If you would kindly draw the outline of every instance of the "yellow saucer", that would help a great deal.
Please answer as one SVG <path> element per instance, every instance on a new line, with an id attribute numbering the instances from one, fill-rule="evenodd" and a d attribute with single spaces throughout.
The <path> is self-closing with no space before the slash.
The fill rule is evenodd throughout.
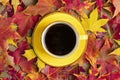
<path id="1" fill-rule="evenodd" d="M 68 14 L 59 12 L 56 12 L 49 14 L 42 19 L 38 24 L 34 30 L 33 33 L 32 38 L 32 42 L 33 48 L 38 58 L 43 61 L 43 62 L 52 66 L 56 66 L 56 67 L 69 65 L 70 64 L 77 60 L 82 54 L 86 46 L 87 40 L 87 36 L 84 29 L 83 28 L 79 21 L 74 17 Z M 45 51 L 42 45 L 42 37 L 41 37 L 43 32 L 47 27 L 49 25 L 55 22 L 65 22 L 71 24 L 76 31 L 76 32 L 78 35 L 77 40 L 78 38 L 77 46 L 74 51 L 71 51 L 73 52 L 69 55 L 61 57 L 56 57 L 49 54 Z"/>

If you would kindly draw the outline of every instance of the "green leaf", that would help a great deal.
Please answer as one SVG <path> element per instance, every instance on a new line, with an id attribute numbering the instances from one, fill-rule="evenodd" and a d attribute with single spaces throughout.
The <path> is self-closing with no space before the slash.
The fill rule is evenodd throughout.
<path id="1" fill-rule="evenodd" d="M 22 55 L 27 58 L 28 61 L 36 57 L 35 53 L 34 53 L 33 49 L 28 49 L 30 50 L 25 50 L 25 53 Z"/>

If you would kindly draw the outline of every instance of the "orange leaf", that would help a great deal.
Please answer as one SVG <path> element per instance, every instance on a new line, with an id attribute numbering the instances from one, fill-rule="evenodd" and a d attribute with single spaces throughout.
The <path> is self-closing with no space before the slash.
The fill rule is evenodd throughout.
<path id="1" fill-rule="evenodd" d="M 8 0 L 0 0 L 0 4 L 1 2 L 4 6 L 5 5 L 10 1 Z"/>
<path id="2" fill-rule="evenodd" d="M 21 38 L 20 37 L 17 32 L 14 31 L 11 27 L 11 19 L 10 18 L 4 19 L 6 18 L 1 18 L 0 16 L 0 24 L 1 22 L 0 27 L 0 50 L 4 52 L 4 50 L 5 52 L 8 48 L 6 40 L 10 38 L 14 40 L 17 39 Z"/>
<path id="3" fill-rule="evenodd" d="M 35 5 L 31 5 L 28 7 L 27 8 L 25 11 L 22 12 L 28 15 L 41 15 L 42 16 L 50 12 L 54 12 L 56 10 L 60 7 L 61 7 L 62 4 L 60 0 L 38 0 L 38 3 Z"/>
<path id="4" fill-rule="evenodd" d="M 120 1 L 118 0 L 112 0 L 112 2 L 115 8 L 115 11 L 113 17 L 115 17 L 120 11 Z"/>

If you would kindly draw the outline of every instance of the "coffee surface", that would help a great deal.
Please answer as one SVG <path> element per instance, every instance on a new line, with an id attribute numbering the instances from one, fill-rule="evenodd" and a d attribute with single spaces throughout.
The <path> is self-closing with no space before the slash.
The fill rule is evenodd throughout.
<path id="1" fill-rule="evenodd" d="M 66 24 L 58 23 L 60 24 L 55 24 L 50 27 L 47 32 L 45 36 L 45 44 L 48 51 L 55 55 L 62 56 L 67 54 L 71 52 L 75 46 L 76 42 L 76 35 L 72 28 L 68 25 Z"/>

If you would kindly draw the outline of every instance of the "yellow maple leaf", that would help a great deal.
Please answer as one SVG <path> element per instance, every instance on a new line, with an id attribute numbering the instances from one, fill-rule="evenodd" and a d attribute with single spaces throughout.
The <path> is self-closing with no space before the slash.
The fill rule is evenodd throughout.
<path id="1" fill-rule="evenodd" d="M 35 53 L 34 53 L 33 49 L 28 49 L 30 50 L 25 50 L 25 53 L 22 55 L 27 58 L 28 61 L 36 57 Z"/>
<path id="2" fill-rule="evenodd" d="M 114 54 L 120 56 L 120 48 L 115 49 L 113 52 L 109 53 L 111 54 Z"/>
<path id="3" fill-rule="evenodd" d="M 37 66 L 39 70 L 39 71 L 43 68 L 45 67 L 45 63 L 43 63 L 38 57 L 37 62 Z"/>
<path id="4" fill-rule="evenodd" d="M 97 32 L 97 31 L 101 32 L 105 32 L 105 30 L 101 27 L 104 25 L 108 22 L 108 19 L 98 19 L 98 13 L 97 8 L 95 9 L 91 12 L 90 17 L 85 19 L 83 18 L 81 18 L 82 21 L 81 22 L 83 26 L 85 29 L 85 30 L 89 30 L 93 32 Z"/>
<path id="5" fill-rule="evenodd" d="M 32 38 L 27 36 L 26 39 L 27 37 L 27 42 L 32 45 Z"/>
<path id="6" fill-rule="evenodd" d="M 120 40 L 115 40 L 118 44 L 119 46 L 120 44 Z"/>
<path id="7" fill-rule="evenodd" d="M 10 1 L 8 0 L 0 0 L 0 4 L 1 2 L 4 6 L 5 5 Z"/>
<path id="8" fill-rule="evenodd" d="M 17 7 L 20 3 L 20 1 L 18 0 L 12 0 L 12 4 L 14 9 L 14 12 L 16 12 Z"/>
<path id="9" fill-rule="evenodd" d="M 18 26 L 16 24 L 12 23 L 11 23 L 10 27 L 14 30 L 17 30 Z"/>
<path id="10" fill-rule="evenodd" d="M 37 57 L 33 50 L 34 49 L 28 49 L 30 50 L 25 50 L 25 53 L 22 55 L 27 58 L 28 61 L 36 57 Z M 43 68 L 45 67 L 45 63 L 43 63 L 38 57 L 37 60 L 36 64 L 39 70 L 39 71 Z"/>
<path id="11" fill-rule="evenodd" d="M 14 39 L 8 38 L 7 41 L 7 43 L 16 47 L 17 47 L 17 44 L 12 40 Z"/>

